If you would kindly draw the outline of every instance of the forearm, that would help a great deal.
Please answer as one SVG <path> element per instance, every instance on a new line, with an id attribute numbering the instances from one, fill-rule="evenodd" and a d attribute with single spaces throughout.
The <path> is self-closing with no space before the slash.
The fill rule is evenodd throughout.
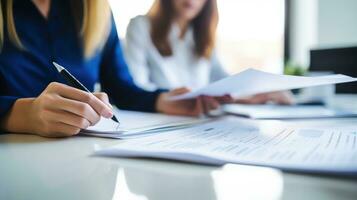
<path id="1" fill-rule="evenodd" d="M 12 107 L 9 111 L 1 120 L 0 126 L 1 130 L 3 130 L 7 132 L 20 133 L 31 133 L 35 132 L 34 127 L 35 123 L 31 121 L 31 110 L 34 99 L 35 98 L 23 98 L 16 100 Z"/>

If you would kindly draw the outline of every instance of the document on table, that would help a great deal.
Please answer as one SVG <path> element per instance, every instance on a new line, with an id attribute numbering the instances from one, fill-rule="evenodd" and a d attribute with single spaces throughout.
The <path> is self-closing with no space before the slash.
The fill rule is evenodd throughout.
<path id="1" fill-rule="evenodd" d="M 126 125 L 122 126 L 116 123 L 109 119 L 102 118 L 96 125 L 89 128 L 81 131 L 81 135 L 88 136 L 102 137 L 109 138 L 124 139 L 129 138 L 133 138 L 141 136 L 160 132 L 165 131 L 175 130 L 190 127 L 202 123 L 210 121 L 212 119 L 183 119 L 173 122 L 173 120 L 167 120 L 163 121 L 161 120 L 159 124 L 152 124 L 144 126 L 137 125 L 136 127 L 131 126 L 127 127 Z"/>
<path id="2" fill-rule="evenodd" d="M 255 119 L 275 119 L 279 120 L 286 119 L 301 119 L 324 118 L 336 118 L 357 117 L 357 112 L 353 112 L 325 107 L 325 106 L 300 105 L 277 105 L 273 104 L 259 105 L 230 104 L 226 104 L 221 108 L 223 112 L 233 115 Z"/>
<path id="3" fill-rule="evenodd" d="M 221 96 L 226 94 L 230 94 L 236 97 L 243 97 L 260 93 L 277 91 L 294 89 L 315 86 L 332 84 L 345 83 L 350 82 L 357 81 L 357 78 L 353 78 L 348 76 L 339 74 L 335 75 L 322 76 L 318 77 L 307 77 L 299 76 L 281 75 L 264 72 L 252 69 L 249 69 L 237 74 L 220 80 L 210 84 L 200 89 L 181 95 L 171 98 L 173 100 L 177 100 L 194 98 L 201 95 L 217 96 Z"/>
<path id="4" fill-rule="evenodd" d="M 233 163 L 273 167 L 288 170 L 316 172 L 357 173 L 357 127 L 329 129 L 305 128 L 274 127 L 266 128 L 258 128 L 226 120 L 219 120 L 196 126 L 185 129 L 167 132 L 140 138 L 125 141 L 115 146 L 96 151 L 96 155 L 126 157 L 139 157 L 158 158 L 191 162 L 207 164 L 220 165 L 227 163 Z"/>

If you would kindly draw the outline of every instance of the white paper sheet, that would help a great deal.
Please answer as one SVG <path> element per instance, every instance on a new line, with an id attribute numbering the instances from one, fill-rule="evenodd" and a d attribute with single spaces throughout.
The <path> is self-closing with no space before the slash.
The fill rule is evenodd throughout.
<path id="1" fill-rule="evenodd" d="M 258 128 L 237 123 L 227 120 L 220 120 L 213 122 L 189 128 L 126 141 L 115 146 L 97 151 L 96 155 L 127 157 L 142 157 L 159 158 L 201 163 L 221 165 L 227 163 L 249 164 L 301 171 L 324 172 L 357 173 L 357 127 L 345 129 L 341 128 L 329 129 L 305 128 L 290 128 L 286 127 Z"/>
<path id="2" fill-rule="evenodd" d="M 195 91 L 174 97 L 171 99 L 174 100 L 187 99 L 194 98 L 201 95 L 217 96 L 221 96 L 226 94 L 230 94 L 236 97 L 243 97 L 260 93 L 276 91 L 287 90 L 299 88 L 322 85 L 343 83 L 357 81 L 357 79 L 347 76 L 339 74 L 337 75 L 332 75 L 317 77 L 308 77 L 273 74 L 252 69 L 249 69 L 235 75 L 231 76 L 210 84 L 202 88 Z"/>
<path id="3" fill-rule="evenodd" d="M 204 123 L 210 121 L 211 119 L 186 118 L 182 117 L 176 117 L 164 116 L 156 114 L 148 114 L 142 113 L 139 116 L 137 112 L 136 114 L 137 118 L 141 117 L 141 120 L 137 120 L 133 123 L 130 119 L 125 119 L 124 122 L 128 122 L 123 124 L 119 124 L 109 119 L 102 118 L 96 125 L 89 128 L 81 131 L 81 135 L 101 137 L 110 138 L 122 139 L 127 138 L 133 138 L 141 136 L 160 132 L 180 129 L 189 127 L 193 126 L 197 124 Z"/>
<path id="4" fill-rule="evenodd" d="M 263 105 L 254 105 L 232 104 L 227 104 L 222 107 L 222 110 L 226 113 L 239 116 L 255 119 L 300 119 L 323 118 L 332 118 L 353 117 L 357 117 L 357 112 L 352 112 L 341 110 L 334 109 L 323 106 L 301 105 L 288 106 L 284 105 L 275 105 L 271 104 Z"/>

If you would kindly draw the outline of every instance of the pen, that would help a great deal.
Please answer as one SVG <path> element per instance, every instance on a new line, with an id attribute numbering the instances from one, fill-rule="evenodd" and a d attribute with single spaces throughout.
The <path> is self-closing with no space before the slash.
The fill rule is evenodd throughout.
<path id="1" fill-rule="evenodd" d="M 69 72 L 62 66 L 54 62 L 53 63 L 57 70 L 68 83 L 69 85 L 73 87 L 89 93 L 91 93 L 87 88 Z M 120 123 L 117 118 L 113 114 L 112 120 L 118 123 Z"/>

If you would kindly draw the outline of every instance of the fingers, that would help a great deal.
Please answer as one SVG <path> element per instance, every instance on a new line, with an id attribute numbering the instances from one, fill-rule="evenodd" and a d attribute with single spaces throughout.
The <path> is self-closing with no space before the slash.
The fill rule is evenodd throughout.
<path id="1" fill-rule="evenodd" d="M 257 97 L 261 98 L 258 100 L 262 102 L 260 103 L 266 103 L 270 101 L 278 104 L 289 105 L 293 103 L 293 98 L 291 94 L 288 93 L 290 92 L 270 92 L 272 93 L 261 94 Z"/>
<path id="2" fill-rule="evenodd" d="M 63 123 L 53 123 L 49 125 L 48 129 L 49 129 L 51 134 L 45 133 L 43 133 L 43 136 L 50 137 L 67 137 L 71 136 L 76 135 L 80 132 L 80 128 Z"/>
<path id="3" fill-rule="evenodd" d="M 69 99 L 64 98 L 60 96 L 59 96 L 53 100 L 45 102 L 49 105 L 47 105 L 47 109 L 64 111 L 74 114 L 86 119 L 90 122 L 90 125 L 94 125 L 100 120 L 100 116 L 89 104 Z"/>
<path id="4" fill-rule="evenodd" d="M 255 104 L 251 102 L 253 101 L 249 98 L 240 98 L 241 99 L 237 99 L 235 102 L 235 103 L 242 104 Z"/>
<path id="5" fill-rule="evenodd" d="M 92 94 L 63 84 L 57 83 L 51 83 L 48 88 L 48 92 L 53 92 L 65 98 L 75 100 L 89 104 L 98 114 L 102 116 L 107 118 L 111 118 L 113 115 L 113 113 L 110 107 L 105 103 Z"/>
<path id="6" fill-rule="evenodd" d="M 249 97 L 240 99 L 236 101 L 236 103 L 249 104 L 264 104 L 268 102 L 273 102 L 278 104 L 282 104 L 289 105 L 293 103 L 294 103 L 294 99 L 291 93 L 287 92 L 272 92 L 270 93 L 265 93 L 259 94 Z"/>
<path id="7" fill-rule="evenodd" d="M 69 125 L 75 127 L 79 129 L 84 129 L 88 128 L 91 124 L 87 119 L 71 113 L 64 111 L 60 111 L 52 112 L 54 111 L 50 111 L 46 113 L 46 117 L 47 117 L 49 122 L 52 123 L 61 123 Z"/>
<path id="8" fill-rule="evenodd" d="M 226 95 L 219 97 L 215 97 L 216 100 L 221 104 L 225 104 L 234 103 L 235 100 L 234 99 L 231 95 Z"/>
<path id="9" fill-rule="evenodd" d="M 171 101 L 166 99 L 170 96 L 174 96 L 182 94 L 189 92 L 189 89 L 185 88 L 180 88 L 171 91 L 167 93 L 164 93 L 160 95 L 156 104 L 156 109 L 160 112 L 168 114 L 181 115 L 194 116 L 198 116 L 204 113 L 209 115 L 209 111 L 219 108 L 221 102 L 231 102 L 232 98 L 228 95 L 221 98 L 217 99 L 213 97 L 205 96 L 201 96 L 194 99 Z"/>
<path id="10" fill-rule="evenodd" d="M 190 112 L 187 113 L 188 115 L 193 116 L 199 116 L 203 114 L 205 115 L 209 115 L 210 113 L 210 111 L 217 109 L 220 107 L 220 104 L 215 98 L 207 96 L 200 96 L 196 98 L 194 104 L 194 109 Z M 190 101 L 192 101 L 191 99 Z"/>
<path id="11" fill-rule="evenodd" d="M 268 94 L 256 94 L 258 95 L 254 95 L 254 96 L 243 99 L 240 99 L 241 104 L 242 103 L 251 104 L 262 104 L 266 103 L 271 100 L 271 98 L 272 96 Z"/>
<path id="12" fill-rule="evenodd" d="M 96 124 L 100 120 L 101 116 L 108 118 L 113 116 L 111 104 L 110 105 L 108 96 L 104 93 L 97 93 L 94 95 L 90 93 L 58 83 L 51 83 L 33 103 L 33 109 L 37 114 L 37 118 L 40 125 L 36 128 L 36 132 L 43 136 L 52 137 L 70 136 L 73 135 L 78 134 L 81 129 L 85 129 L 92 125 Z"/>
<path id="13" fill-rule="evenodd" d="M 195 109 L 194 109 L 195 111 L 193 112 L 193 116 L 199 116 L 203 114 L 204 112 L 204 107 L 202 99 L 201 98 L 203 97 L 199 97 L 195 99 Z"/>
<path id="14" fill-rule="evenodd" d="M 109 108 L 113 109 L 113 106 L 110 104 L 108 95 L 106 93 L 102 92 L 96 92 L 92 94 L 95 96 L 108 106 Z"/>
<path id="15" fill-rule="evenodd" d="M 188 88 L 184 87 L 180 88 L 178 88 L 171 91 L 170 92 L 170 96 L 175 96 L 187 93 L 187 92 L 191 92 L 190 91 Z"/>
<path id="16" fill-rule="evenodd" d="M 220 107 L 220 103 L 214 98 L 209 96 L 201 96 L 199 97 L 202 103 L 201 106 L 202 104 L 202 109 L 204 114 L 209 115 L 209 112 L 212 110 L 218 109 Z"/>
<path id="17" fill-rule="evenodd" d="M 288 105 L 294 104 L 295 102 L 293 95 L 291 92 L 287 91 L 288 92 L 280 92 L 280 94 L 277 101 L 278 101 L 279 104 L 283 104 Z"/>

